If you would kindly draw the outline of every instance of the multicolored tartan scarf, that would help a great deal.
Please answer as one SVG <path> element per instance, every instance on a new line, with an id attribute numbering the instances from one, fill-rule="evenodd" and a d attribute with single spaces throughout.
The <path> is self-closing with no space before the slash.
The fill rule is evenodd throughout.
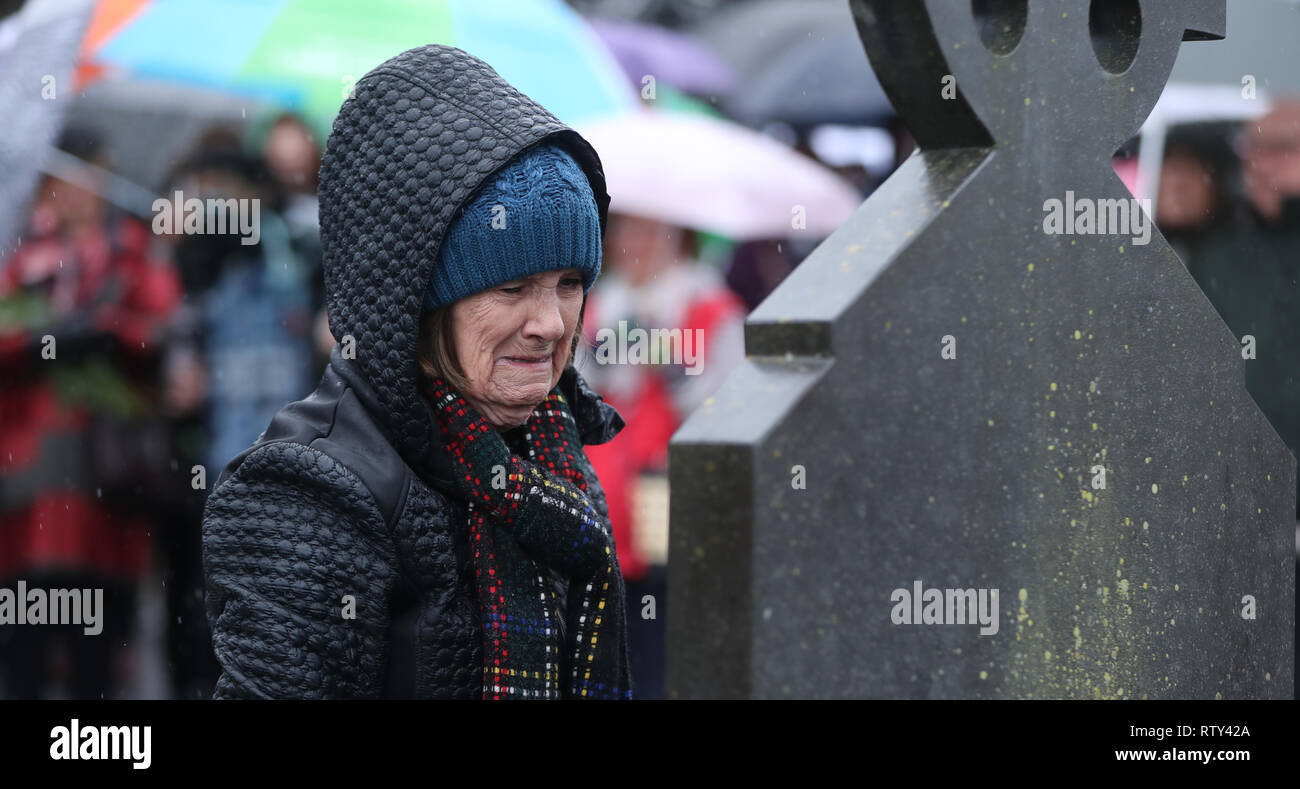
<path id="1" fill-rule="evenodd" d="M 536 408 L 521 431 L 527 458 L 513 453 L 502 436 L 440 377 L 426 383 L 426 393 L 444 434 L 458 484 L 469 505 L 469 527 L 483 627 L 484 699 L 631 699 L 631 688 L 626 649 L 625 590 L 609 525 L 586 495 L 587 482 L 574 456 L 583 449 L 569 405 L 555 390 Z M 560 611 L 546 568 L 555 569 L 570 579 L 564 613 Z M 562 645 L 557 617 L 563 615 L 568 630 Z"/>

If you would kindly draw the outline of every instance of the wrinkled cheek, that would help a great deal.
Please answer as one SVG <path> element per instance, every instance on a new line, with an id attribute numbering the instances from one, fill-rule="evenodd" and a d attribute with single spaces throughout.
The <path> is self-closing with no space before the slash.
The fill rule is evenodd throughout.
<path id="1" fill-rule="evenodd" d="M 480 387 L 487 389 L 501 370 L 494 362 L 494 355 L 490 347 L 480 347 L 475 349 L 474 366 L 475 376 L 474 380 Z"/>

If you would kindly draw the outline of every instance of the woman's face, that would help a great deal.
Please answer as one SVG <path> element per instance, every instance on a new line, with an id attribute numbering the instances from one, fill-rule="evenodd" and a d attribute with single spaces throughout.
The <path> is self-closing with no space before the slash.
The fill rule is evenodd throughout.
<path id="1" fill-rule="evenodd" d="M 611 270 L 618 271 L 621 276 L 634 286 L 646 283 L 667 266 L 681 259 L 682 241 L 682 232 L 680 228 L 655 220 L 627 214 L 611 213 L 605 244 L 605 256 Z"/>
<path id="2" fill-rule="evenodd" d="M 524 424 L 535 408 L 558 382 L 567 362 L 584 296 L 581 272 L 573 268 L 542 273 L 500 285 L 452 304 L 453 339 L 457 358 L 470 386 L 462 395 L 495 429 L 504 430 Z"/>

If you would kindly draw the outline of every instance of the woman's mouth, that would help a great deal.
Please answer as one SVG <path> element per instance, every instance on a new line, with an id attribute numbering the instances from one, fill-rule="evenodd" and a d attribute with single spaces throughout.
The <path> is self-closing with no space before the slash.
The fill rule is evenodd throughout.
<path id="1" fill-rule="evenodd" d="M 503 361 L 509 364 L 524 367 L 549 367 L 551 360 L 549 356 L 521 356 L 517 357 L 504 357 Z"/>

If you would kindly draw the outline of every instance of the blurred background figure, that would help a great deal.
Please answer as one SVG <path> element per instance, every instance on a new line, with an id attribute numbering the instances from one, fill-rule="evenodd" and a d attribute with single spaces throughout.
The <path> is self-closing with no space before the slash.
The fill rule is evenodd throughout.
<path id="1" fill-rule="evenodd" d="M 1246 386 L 1259 407 L 1294 454 L 1300 457 L 1300 99 L 1278 100 L 1264 117 L 1241 124 L 1233 137 L 1242 196 L 1230 221 L 1218 225 L 1181 251 L 1189 270 L 1234 335 L 1243 343 L 1243 353 L 1254 353 L 1244 362 Z M 1297 569 L 1300 573 L 1300 478 L 1297 482 Z M 1253 350 L 1245 345 L 1247 336 L 1253 339 Z M 1296 634 L 1296 647 L 1300 650 L 1300 631 Z"/>
<path id="2" fill-rule="evenodd" d="M 695 232 L 653 219 L 612 212 L 604 242 L 603 275 L 588 299 L 583 328 L 586 341 L 577 366 L 592 387 L 617 409 L 628 425 L 610 443 L 585 448 L 607 494 L 611 522 L 628 591 L 630 655 L 639 698 L 663 698 L 667 531 L 667 450 L 671 437 L 688 414 L 709 396 L 744 357 L 743 334 L 744 305 L 723 281 L 715 268 L 698 262 Z M 646 357 L 650 363 L 628 363 L 631 356 L 615 347 L 635 330 L 680 330 L 681 348 L 672 339 Z M 645 594 L 654 598 L 655 618 L 642 616 Z"/>
<path id="3" fill-rule="evenodd" d="M 298 115 L 273 108 L 264 115 L 269 119 L 269 126 L 265 121 L 251 123 L 247 135 L 247 148 L 263 158 L 283 200 L 282 214 L 293 248 L 304 268 L 304 277 L 310 288 L 309 305 L 315 318 L 313 329 L 314 360 L 313 369 L 323 371 L 335 339 L 329 334 L 324 305 L 324 287 L 318 219 L 318 172 L 321 164 L 322 148 L 310 126 Z"/>
<path id="4" fill-rule="evenodd" d="M 173 341 L 168 350 L 166 404 L 176 437 L 174 452 L 182 469 L 202 467 L 206 483 L 199 495 L 186 497 L 170 514 L 167 548 L 168 651 L 174 696 L 185 698 L 210 698 L 218 673 L 204 611 L 201 554 L 201 521 L 205 494 L 227 462 L 254 442 L 278 409 L 308 393 L 321 373 L 312 342 L 313 317 L 322 289 L 318 282 L 319 241 L 315 229 L 313 150 L 302 137 L 297 121 L 273 123 L 266 147 L 277 151 L 278 178 L 264 160 L 245 151 L 250 146 L 233 131 L 217 128 L 206 133 L 176 169 L 163 194 L 179 191 L 187 198 L 258 200 L 259 242 L 247 246 L 239 234 L 172 235 L 174 259 L 184 286 L 185 299 L 175 321 Z M 297 211 L 297 231 L 280 213 Z"/>
<path id="5" fill-rule="evenodd" d="M 1296 198 L 1300 196 L 1300 100 L 1290 99 L 1276 103 L 1274 110 L 1256 123 L 1246 124 L 1238 140 L 1243 161 L 1243 175 L 1247 197 L 1261 220 L 1275 229 L 1285 224 L 1294 226 L 1300 215 L 1295 214 Z"/>
<path id="6" fill-rule="evenodd" d="M 1227 140 L 1227 132 L 1216 125 L 1207 128 L 1194 127 L 1197 131 L 1174 129 L 1166 142 L 1158 189 L 1156 220 L 1158 227 L 1185 262 L 1192 247 L 1199 245 L 1210 235 L 1221 230 L 1232 217 L 1230 187 L 1230 180 L 1237 170 L 1232 161 L 1233 155 Z"/>
<path id="7" fill-rule="evenodd" d="M 741 299 L 747 313 L 756 308 L 788 275 L 799 260 L 786 249 L 788 245 L 777 239 L 760 239 L 736 245 L 726 276 L 726 283 Z"/>
<path id="8" fill-rule="evenodd" d="M 180 190 L 187 198 L 259 201 L 260 239 L 249 246 L 239 234 L 207 233 L 181 236 L 175 247 L 176 264 L 184 285 L 186 308 L 182 335 L 192 339 L 188 347 L 177 344 L 173 356 L 197 359 L 206 388 L 203 404 L 210 441 L 202 457 L 212 480 L 230 459 L 253 443 L 280 407 L 309 393 L 320 373 L 312 364 L 313 275 L 305 254 L 296 249 L 283 215 L 284 195 L 263 160 L 245 154 L 237 136 L 214 129 L 182 163 L 167 194 Z"/>
<path id="9" fill-rule="evenodd" d="M 103 631 L 89 638 L 78 625 L 0 628 L 0 696 L 29 698 L 112 698 L 129 681 L 137 586 L 149 567 L 159 499 L 171 485 L 166 429 L 158 415 L 158 368 L 166 322 L 179 302 L 179 286 L 171 267 L 154 257 L 148 226 L 121 214 L 100 197 L 101 171 L 86 169 L 76 183 L 47 176 L 40 184 L 20 249 L 0 267 L 0 499 L 0 586 L 12 588 L 22 579 L 31 587 L 104 589 Z M 102 167 L 109 163 L 101 136 L 89 127 L 66 128 L 57 147 L 86 164 Z"/>
<path id="10" fill-rule="evenodd" d="M 1283 100 L 1265 117 L 1241 125 L 1236 141 L 1245 200 L 1236 219 L 1188 250 L 1186 261 L 1191 273 L 1237 338 L 1254 337 L 1254 358 L 1245 362 L 1246 385 L 1258 405 L 1293 452 L 1300 454 L 1300 341 L 1300 100 Z"/>
<path id="11" fill-rule="evenodd" d="M 249 134 L 253 141 L 253 147 L 258 148 L 284 197 L 284 218 L 294 236 L 319 235 L 317 190 L 321 153 L 320 147 L 308 126 L 294 114 L 280 112 L 275 115 L 260 146 L 256 145 L 256 130 L 250 130 Z"/>

